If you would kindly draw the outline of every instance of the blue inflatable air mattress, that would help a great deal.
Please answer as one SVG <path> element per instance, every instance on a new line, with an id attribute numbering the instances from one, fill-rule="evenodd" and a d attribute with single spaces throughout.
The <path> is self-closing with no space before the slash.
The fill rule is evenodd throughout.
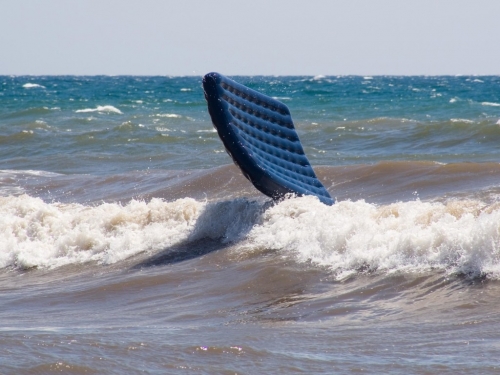
<path id="1" fill-rule="evenodd" d="M 304 195 L 314 195 L 327 205 L 332 205 L 334 201 L 328 192 L 318 179 L 305 154 L 293 124 L 289 110 L 284 104 L 278 101 L 240 84 L 218 73 L 208 73 L 203 80 L 203 85 L 209 113 L 213 123 L 226 149 L 236 164 L 257 189 L 266 195 L 275 199 L 283 199 L 287 194 Z"/>

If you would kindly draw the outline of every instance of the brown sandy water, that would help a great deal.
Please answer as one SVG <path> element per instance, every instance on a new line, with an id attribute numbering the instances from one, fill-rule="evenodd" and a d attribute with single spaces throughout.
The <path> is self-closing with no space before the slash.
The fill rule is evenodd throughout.
<path id="1" fill-rule="evenodd" d="M 394 163 L 386 162 L 369 166 L 319 167 L 318 175 L 339 202 L 330 208 L 311 198 L 297 198 L 273 205 L 257 193 L 232 165 L 205 171 L 154 171 L 103 177 L 76 175 L 3 174 L 3 188 L 9 188 L 9 180 L 23 192 L 1 199 L 3 236 L 0 278 L 0 374 L 158 374 L 169 373 L 224 374 L 300 373 L 491 374 L 499 372 L 500 312 L 500 208 L 498 204 L 498 164 L 442 164 L 422 162 Z"/>

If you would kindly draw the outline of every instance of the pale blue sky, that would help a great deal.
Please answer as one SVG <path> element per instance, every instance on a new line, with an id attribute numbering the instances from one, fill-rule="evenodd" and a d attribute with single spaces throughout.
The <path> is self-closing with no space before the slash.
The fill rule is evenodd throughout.
<path id="1" fill-rule="evenodd" d="M 250 0 L 184 0 L 172 1 L 150 0 L 0 0 L 0 74 L 67 74 L 196 75 L 216 71 L 230 75 L 318 75 L 344 75 L 348 74 L 381 75 L 500 74 L 500 0 Z"/>

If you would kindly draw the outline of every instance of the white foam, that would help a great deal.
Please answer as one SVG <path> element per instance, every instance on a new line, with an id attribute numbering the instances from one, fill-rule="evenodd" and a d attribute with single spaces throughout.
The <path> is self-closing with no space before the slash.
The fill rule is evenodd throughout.
<path id="1" fill-rule="evenodd" d="M 113 113 L 122 114 L 122 112 L 120 110 L 113 106 L 109 105 L 104 105 L 106 106 L 98 106 L 95 108 L 89 108 L 77 110 L 74 112 L 79 113 L 96 112 L 100 112 Z"/>
<path id="2" fill-rule="evenodd" d="M 56 267 L 67 264 L 94 262 L 101 264 L 111 264 L 145 251 L 153 253 L 182 242 L 188 243 L 208 238 L 234 243 L 231 251 L 243 255 L 273 250 L 296 261 L 328 268 L 340 279 L 364 270 L 386 273 L 405 272 L 416 273 L 433 269 L 476 276 L 485 275 L 493 279 L 500 279 L 500 201 L 488 207 L 478 201 L 455 201 L 447 203 L 412 201 L 379 206 L 360 201 L 346 201 L 326 206 L 313 197 L 289 199 L 264 210 L 262 204 L 241 199 L 211 203 L 185 198 L 170 203 L 156 198 L 149 202 L 133 201 L 126 205 L 107 203 L 96 206 L 50 203 L 25 195 L 15 197 L 0 197 L 0 267 Z"/>
<path id="3" fill-rule="evenodd" d="M 217 132 L 216 129 L 212 128 L 213 129 L 208 129 L 198 130 L 195 132 L 200 133 L 215 133 Z"/>
<path id="4" fill-rule="evenodd" d="M 176 131 L 165 127 L 155 127 L 155 129 L 159 132 L 167 132 Z"/>
<path id="5" fill-rule="evenodd" d="M 324 205 L 312 196 L 285 201 L 267 210 L 261 224 L 254 227 L 249 236 L 253 245 L 277 250 L 290 254 L 302 262 L 311 262 L 332 269 L 340 279 L 364 269 L 380 272 L 419 272 L 436 268 L 451 273 L 462 273 L 476 276 L 484 274 L 496 279 L 500 278 L 500 204 L 485 210 L 480 202 L 462 201 L 447 204 L 416 201 L 394 204 L 380 207 L 363 201 L 338 203 L 330 207 Z"/>
<path id="6" fill-rule="evenodd" d="M 167 113 L 165 114 L 157 114 L 154 116 L 159 117 L 176 118 L 182 118 L 182 116 L 178 114 L 171 113 Z"/>
<path id="7" fill-rule="evenodd" d="M 475 122 L 472 120 L 467 119 L 463 119 L 457 118 L 459 119 L 453 118 L 449 121 L 456 123 L 458 122 L 463 123 L 471 123 L 471 124 Z"/>
<path id="8" fill-rule="evenodd" d="M 133 201 L 124 206 L 117 204 L 103 204 L 93 207 L 76 204 L 50 204 L 26 195 L 17 197 L 0 197 L 0 267 L 15 266 L 23 268 L 38 267 L 56 267 L 67 264 L 94 261 L 105 264 L 114 263 L 130 256 L 144 251 L 161 249 L 187 238 L 204 204 L 188 198 L 169 203 L 155 198 L 149 203 Z"/>
<path id="9" fill-rule="evenodd" d="M 22 176 L 32 176 L 49 177 L 60 176 L 60 174 L 53 172 L 37 170 L 11 170 L 8 169 L 4 170 L 0 170 L 0 177 L 7 175 L 10 176 L 16 176 L 16 178 L 18 178 Z"/>
<path id="10" fill-rule="evenodd" d="M 45 87 L 39 84 L 29 83 L 27 83 L 22 86 L 24 88 L 45 88 Z"/>
<path id="11" fill-rule="evenodd" d="M 500 106 L 500 103 L 488 102 L 482 102 L 481 104 L 484 106 Z"/>

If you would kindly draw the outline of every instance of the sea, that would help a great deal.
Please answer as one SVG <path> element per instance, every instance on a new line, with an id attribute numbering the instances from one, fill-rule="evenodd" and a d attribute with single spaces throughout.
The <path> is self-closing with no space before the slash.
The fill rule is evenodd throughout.
<path id="1" fill-rule="evenodd" d="M 500 372 L 500 76 L 233 76 L 229 77 L 288 105 L 309 162 L 336 203 L 328 207 L 312 196 L 292 197 L 275 203 L 255 189 L 232 162 L 212 125 L 204 97 L 201 76 L 0 76 L 0 374 L 496 374 Z"/>

